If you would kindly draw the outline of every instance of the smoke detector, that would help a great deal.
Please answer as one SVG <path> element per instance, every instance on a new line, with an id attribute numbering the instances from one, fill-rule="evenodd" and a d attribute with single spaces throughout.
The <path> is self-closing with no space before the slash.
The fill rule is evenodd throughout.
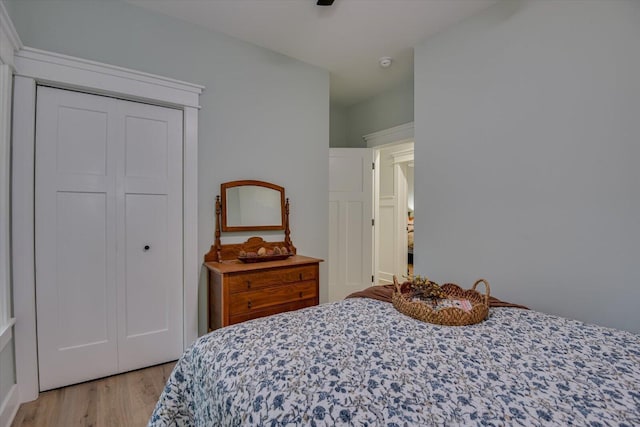
<path id="1" fill-rule="evenodd" d="M 378 60 L 380 67 L 385 68 L 387 68 L 391 66 L 392 62 L 392 58 L 390 57 L 382 57 Z"/>

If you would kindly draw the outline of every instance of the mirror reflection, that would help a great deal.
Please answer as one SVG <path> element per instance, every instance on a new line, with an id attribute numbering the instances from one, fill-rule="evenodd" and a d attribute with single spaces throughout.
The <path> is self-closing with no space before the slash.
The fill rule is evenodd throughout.
<path id="1" fill-rule="evenodd" d="M 223 231 L 229 231 L 269 229 L 273 230 L 284 229 L 283 212 L 284 189 L 275 185 L 258 181 L 237 181 L 229 183 L 222 184 L 223 210 L 223 222 L 222 227 Z"/>

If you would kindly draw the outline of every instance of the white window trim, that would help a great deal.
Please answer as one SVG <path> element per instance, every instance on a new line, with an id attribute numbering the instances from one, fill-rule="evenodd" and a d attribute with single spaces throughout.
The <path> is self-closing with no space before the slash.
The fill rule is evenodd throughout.
<path id="1" fill-rule="evenodd" d="M 0 2 L 0 304 L 0 353 L 6 348 L 13 338 L 15 319 L 10 317 L 11 301 L 10 289 L 11 285 L 10 212 L 11 208 L 10 191 L 10 168 L 11 106 L 13 79 L 14 52 L 21 48 L 22 44 L 5 8 L 4 4 Z M 18 396 L 18 387 L 15 383 L 8 391 L 3 401 L 0 401 L 0 426 L 10 426 L 19 407 Z"/>
<path id="2" fill-rule="evenodd" d="M 0 2 L 0 353 L 12 337 L 12 327 L 14 320 L 10 317 L 11 303 L 10 287 L 11 281 L 10 223 L 10 169 L 11 107 L 14 57 L 14 51 L 18 50 L 22 45 L 3 3 Z"/>
<path id="3" fill-rule="evenodd" d="M 15 323 L 15 318 L 10 318 L 8 322 L 4 326 L 0 326 L 0 354 L 11 340 L 12 336 L 12 330 Z"/>
<path id="4" fill-rule="evenodd" d="M 58 87 L 74 89 L 177 108 L 183 110 L 184 129 L 183 142 L 183 224 L 184 246 L 183 264 L 184 304 L 184 348 L 198 337 L 198 284 L 201 263 L 197 246 L 197 163 L 199 95 L 205 90 L 202 86 L 115 66 L 25 47 L 15 54 L 16 76 L 14 86 L 13 156 L 12 205 L 13 221 L 12 225 L 13 239 L 12 245 L 14 293 L 16 370 L 20 402 L 35 400 L 38 394 L 36 318 L 35 312 L 34 203 L 34 173 L 36 84 L 43 83 Z"/>
<path id="5" fill-rule="evenodd" d="M 12 73 L 9 65 L 0 63 L 0 331 L 5 335 L 5 328 L 11 320 L 10 315 L 11 304 L 10 297 L 11 264 L 10 249 L 10 140 Z M 0 345 L 0 353 L 5 346 Z M 7 333 L 11 335 L 11 327 Z"/>

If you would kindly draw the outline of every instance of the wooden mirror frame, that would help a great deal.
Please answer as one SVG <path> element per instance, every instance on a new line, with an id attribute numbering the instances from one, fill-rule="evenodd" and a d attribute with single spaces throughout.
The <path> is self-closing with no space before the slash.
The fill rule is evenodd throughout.
<path id="1" fill-rule="evenodd" d="M 254 231 L 277 230 L 285 230 L 285 191 L 283 187 L 267 182 L 255 180 L 238 180 L 221 184 L 222 210 L 221 230 L 226 232 L 231 231 Z M 228 214 L 227 210 L 228 206 L 227 199 L 227 190 L 236 187 L 242 187 L 245 186 L 251 186 L 267 188 L 276 191 L 280 193 L 280 225 L 256 225 L 228 226 Z"/>

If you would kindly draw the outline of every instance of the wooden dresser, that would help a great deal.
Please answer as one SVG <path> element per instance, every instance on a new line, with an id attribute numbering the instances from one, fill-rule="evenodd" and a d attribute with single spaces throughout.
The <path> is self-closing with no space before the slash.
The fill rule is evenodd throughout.
<path id="1" fill-rule="evenodd" d="M 319 304 L 319 263 L 324 260 L 299 255 L 290 237 L 289 218 L 289 199 L 285 200 L 283 187 L 267 182 L 251 180 L 240 180 L 220 184 L 222 197 L 216 196 L 215 225 L 215 240 L 208 253 L 203 257 L 208 271 L 208 330 L 212 330 L 261 317 L 312 306 Z M 284 230 L 284 241 L 266 242 L 262 237 L 255 236 L 240 244 L 221 244 L 221 233 L 225 231 L 263 231 L 268 230 Z"/>
<path id="2" fill-rule="evenodd" d="M 243 263 L 237 260 L 217 262 L 205 262 L 209 275 L 208 325 L 210 330 L 265 316 L 316 305 L 319 301 L 319 264 L 323 260 L 299 255 L 295 255 L 287 259 L 255 263 Z"/>

